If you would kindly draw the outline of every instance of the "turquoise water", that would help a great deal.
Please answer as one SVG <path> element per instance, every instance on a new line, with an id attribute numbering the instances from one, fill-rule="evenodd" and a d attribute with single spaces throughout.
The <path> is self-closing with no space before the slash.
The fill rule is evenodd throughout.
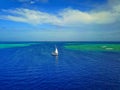
<path id="1" fill-rule="evenodd" d="M 36 43 L 0 43 L 0 49 L 7 48 L 22 47 L 29 46 L 34 44 L 38 44 Z"/>
<path id="2" fill-rule="evenodd" d="M 16 42 L 18 43 L 13 42 L 15 43 L 1 43 L 2 45 L 5 44 L 4 48 L 0 47 L 0 90 L 120 90 L 120 52 L 116 52 L 108 51 L 107 52 L 103 51 L 81 51 L 71 50 L 64 48 L 64 45 L 69 42 L 38 42 L 31 44 L 32 42 L 27 43 L 21 42 L 22 43 Z M 59 56 L 57 57 L 52 56 L 51 53 L 54 49 L 54 45 L 57 45 L 59 52 Z M 12 45 L 12 48 L 7 46 Z M 74 42 L 70 42 L 70 43 L 74 44 Z M 96 44 L 94 43 L 92 42 L 92 44 Z M 85 43 L 83 44 L 87 44 L 89 43 Z"/>

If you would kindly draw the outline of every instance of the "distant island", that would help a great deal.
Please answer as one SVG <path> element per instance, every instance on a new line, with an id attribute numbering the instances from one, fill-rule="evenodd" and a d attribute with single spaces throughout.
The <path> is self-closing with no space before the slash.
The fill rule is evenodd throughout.
<path id="1" fill-rule="evenodd" d="M 81 50 L 94 51 L 99 51 L 97 50 L 102 51 L 120 51 L 120 44 L 68 44 L 64 46 L 66 49 L 75 50 Z"/>

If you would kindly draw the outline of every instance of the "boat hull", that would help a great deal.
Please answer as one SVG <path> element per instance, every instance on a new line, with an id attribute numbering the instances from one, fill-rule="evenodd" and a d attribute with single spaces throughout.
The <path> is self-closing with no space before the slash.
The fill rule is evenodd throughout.
<path id="1" fill-rule="evenodd" d="M 52 52 L 53 57 L 54 56 L 58 56 L 58 53 Z"/>

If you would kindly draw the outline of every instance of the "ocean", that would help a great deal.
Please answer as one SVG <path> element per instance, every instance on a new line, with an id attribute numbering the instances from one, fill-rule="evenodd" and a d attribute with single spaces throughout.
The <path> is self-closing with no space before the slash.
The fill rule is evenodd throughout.
<path id="1" fill-rule="evenodd" d="M 74 44 L 102 44 L 120 44 L 119 42 L 1 42 L 0 45 L 0 90 L 120 90 L 120 51 L 112 51 L 92 50 L 78 50 L 68 49 L 64 47 L 65 45 Z M 59 56 L 52 56 L 50 52 L 54 51 L 55 45 L 57 46 L 59 52 Z"/>

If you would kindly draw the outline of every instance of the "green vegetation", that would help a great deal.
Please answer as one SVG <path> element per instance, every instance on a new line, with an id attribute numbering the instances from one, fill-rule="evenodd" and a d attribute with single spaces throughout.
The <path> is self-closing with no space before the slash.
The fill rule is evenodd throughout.
<path id="1" fill-rule="evenodd" d="M 69 45 L 70 44 L 63 46 L 67 49 L 74 50 L 83 50 L 86 51 L 84 50 L 91 51 L 99 51 L 97 50 L 102 51 L 120 51 L 120 44 L 73 44 Z"/>
<path id="2" fill-rule="evenodd" d="M 29 46 L 33 44 L 0 44 L 0 48 L 7 48 L 20 47 Z"/>

